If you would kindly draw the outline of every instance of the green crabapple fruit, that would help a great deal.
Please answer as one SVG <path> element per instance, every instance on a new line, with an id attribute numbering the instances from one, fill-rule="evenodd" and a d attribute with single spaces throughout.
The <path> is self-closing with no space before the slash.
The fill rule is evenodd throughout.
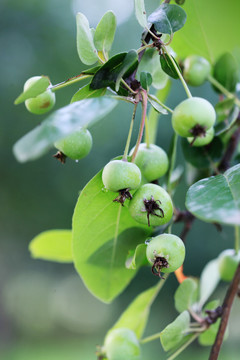
<path id="1" fill-rule="evenodd" d="M 171 198 L 169 195 L 161 186 L 153 184 L 145 184 L 138 189 L 134 195 L 129 205 L 129 210 L 131 215 L 137 222 L 148 225 L 157 226 L 163 225 L 167 223 L 171 220 L 173 213 L 173 206 Z"/>
<path id="2" fill-rule="evenodd" d="M 183 137 L 196 137 L 205 135 L 205 132 L 213 126 L 216 118 L 216 114 L 213 106 L 206 100 L 202 98 L 196 97 L 191 97 L 181 102 L 174 110 L 172 116 L 172 126 L 176 133 Z"/>
<path id="3" fill-rule="evenodd" d="M 237 255 L 234 249 L 228 249 L 226 250 L 225 250 L 221 253 L 220 254 L 218 258 L 218 267 L 220 276 L 223 281 L 225 281 L 230 282 L 232 279 L 234 275 L 240 261 L 240 253 L 239 251 Z"/>
<path id="4" fill-rule="evenodd" d="M 139 167 L 144 178 L 149 182 L 156 180 L 161 177 L 167 172 L 169 163 L 167 155 L 165 151 L 160 147 L 154 144 L 150 144 L 148 148 L 146 143 L 141 143 L 138 150 L 134 163 Z M 131 156 L 134 151 L 134 148 L 133 148 L 130 153 Z"/>
<path id="5" fill-rule="evenodd" d="M 90 133 L 87 129 L 81 128 L 76 131 L 70 134 L 64 138 L 59 140 L 54 143 L 54 146 L 66 156 L 74 160 L 79 160 L 87 156 L 91 149 L 92 145 L 92 137 Z"/>
<path id="6" fill-rule="evenodd" d="M 207 78 L 210 74 L 211 70 L 211 66 L 209 62 L 203 57 L 195 55 L 191 55 L 184 60 L 184 68 L 183 75 L 188 84 L 192 86 L 199 86 L 203 84 L 207 79 Z"/>
<path id="7" fill-rule="evenodd" d="M 55 103 L 55 95 L 50 89 L 48 90 L 47 90 L 41 94 L 33 98 L 28 99 L 25 101 L 25 105 L 29 112 L 40 115 L 45 113 L 51 110 L 53 107 Z M 24 87 L 24 91 L 25 91 L 38 80 L 42 77 L 40 76 L 35 76 L 30 78 L 25 82 Z"/>
<path id="8" fill-rule="evenodd" d="M 106 189 L 115 192 L 125 189 L 129 190 L 138 188 L 141 182 L 141 172 L 137 165 L 133 163 L 121 160 L 112 160 L 104 167 L 102 175 L 102 180 L 104 185 Z"/>
<path id="9" fill-rule="evenodd" d="M 152 272 L 160 277 L 160 272 L 170 273 L 176 270 L 183 264 L 185 257 L 185 246 L 182 240 L 178 236 L 170 234 L 162 234 L 151 239 L 147 246 L 146 252 L 146 256 L 149 262 L 152 266 Z"/>
<path id="10" fill-rule="evenodd" d="M 192 137 L 188 137 L 187 139 L 188 141 L 192 146 L 199 147 L 207 145 L 213 140 L 214 136 L 214 129 L 212 126 L 211 128 L 207 130 L 205 136 L 199 136 L 196 138 Z"/>
<path id="11" fill-rule="evenodd" d="M 104 347 L 106 354 L 108 360 L 140 360 L 140 345 L 135 333 L 131 330 L 126 328 L 117 328 L 110 331 L 107 336 L 105 342 Z"/>

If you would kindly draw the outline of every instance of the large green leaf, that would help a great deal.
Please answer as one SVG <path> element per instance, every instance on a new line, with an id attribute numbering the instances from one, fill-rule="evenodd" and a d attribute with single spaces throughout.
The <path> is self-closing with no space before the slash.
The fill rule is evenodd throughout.
<path id="1" fill-rule="evenodd" d="M 141 226 L 131 218 L 126 204 L 124 207 L 113 201 L 117 193 L 108 192 L 104 191 L 104 186 L 102 182 L 102 172 L 100 172 L 88 183 L 81 193 L 76 206 L 73 217 L 73 256 L 76 269 L 87 287 L 96 297 L 105 302 L 110 302 L 120 293 L 121 293 L 135 275 L 137 270 L 128 270 L 125 266 L 128 251 L 135 248 L 138 244 L 144 242 L 149 232 L 146 226 Z"/>
<path id="2" fill-rule="evenodd" d="M 14 145 L 13 150 L 14 154 L 18 161 L 24 162 L 37 159 L 48 151 L 53 145 L 53 143 L 75 131 L 78 128 L 84 126 L 89 126 L 101 119 L 115 107 L 118 101 L 110 97 L 102 97 L 100 98 L 94 98 L 82 100 L 66 106 L 54 112 L 36 128 L 31 131 L 24 136 Z"/>
<path id="3" fill-rule="evenodd" d="M 156 30 L 161 33 L 170 35 L 183 27 L 186 21 L 186 14 L 184 10 L 179 6 L 174 4 L 164 4 L 166 3 L 162 4 L 148 17 L 148 21 L 153 24 Z"/>
<path id="4" fill-rule="evenodd" d="M 140 266 L 149 264 L 147 259 L 146 256 L 146 249 L 147 245 L 144 243 L 145 244 L 141 244 L 137 245 L 136 249 L 129 252 L 127 259 L 125 264 L 128 269 L 135 269 L 139 267 Z"/>
<path id="5" fill-rule="evenodd" d="M 239 164 L 229 169 L 223 174 L 200 180 L 189 188 L 186 198 L 186 206 L 190 212 L 194 214 L 198 218 L 207 222 L 216 222 L 228 225 L 240 225 L 240 164 Z"/>
<path id="6" fill-rule="evenodd" d="M 139 339 L 141 338 L 144 332 L 149 315 L 151 306 L 157 295 L 160 289 L 160 284 L 158 284 L 143 292 L 137 296 L 123 313 L 110 331 L 117 328 L 127 328 L 133 330 L 136 334 Z"/>
<path id="7" fill-rule="evenodd" d="M 76 16 L 77 32 L 77 48 L 78 54 L 82 62 L 87 65 L 91 65 L 97 62 L 98 58 L 97 51 L 94 45 L 93 36 L 92 32 L 90 29 L 88 20 L 85 16 L 85 15 L 79 12 Z"/>
<path id="8" fill-rule="evenodd" d="M 147 27 L 147 20 L 145 7 L 144 0 L 134 0 L 135 2 L 135 14 L 139 24 L 143 27 Z"/>
<path id="9" fill-rule="evenodd" d="M 42 77 L 31 85 L 30 85 L 28 89 L 22 92 L 17 98 L 14 103 L 16 105 L 21 103 L 30 98 L 33 98 L 37 96 L 46 91 L 50 84 L 50 81 L 48 77 L 46 76 L 42 76 Z"/>
<path id="10" fill-rule="evenodd" d="M 107 55 L 111 48 L 114 39 L 116 28 L 117 23 L 116 22 L 116 18 L 115 14 L 111 11 L 107 11 L 104 15 L 98 24 L 96 30 L 94 34 L 94 43 L 97 50 L 102 52 Z"/>
<path id="11" fill-rule="evenodd" d="M 184 311 L 171 323 L 160 333 L 160 340 L 164 350 L 168 351 L 174 348 L 180 344 L 186 335 L 186 331 L 189 329 L 190 321 L 190 316 L 188 312 L 189 311 Z"/>
<path id="12" fill-rule="evenodd" d="M 120 86 L 121 78 L 123 78 L 126 73 L 131 69 L 134 71 L 138 64 L 138 55 L 136 51 L 137 50 L 130 50 L 126 55 L 120 68 L 116 79 L 116 86 L 115 84 L 116 91 L 118 91 Z"/>
<path id="13" fill-rule="evenodd" d="M 188 1 L 185 1 L 183 7 L 187 14 L 187 20 L 183 29 L 175 34 L 172 46 L 179 56 L 184 57 L 193 54 L 195 54 L 203 56 L 213 63 L 222 52 L 231 51 L 237 46 L 239 46 L 239 33 L 237 30 L 237 25 L 239 22 L 240 2 L 235 0 L 226 1 L 224 0 L 192 0 Z M 216 34 L 221 34 L 220 36 L 216 36 Z"/>
<path id="14" fill-rule="evenodd" d="M 73 261 L 72 256 L 72 234 L 71 230 L 51 230 L 40 233 L 32 240 L 29 245 L 29 249 L 32 257 L 39 259 L 60 262 L 70 263 Z"/>

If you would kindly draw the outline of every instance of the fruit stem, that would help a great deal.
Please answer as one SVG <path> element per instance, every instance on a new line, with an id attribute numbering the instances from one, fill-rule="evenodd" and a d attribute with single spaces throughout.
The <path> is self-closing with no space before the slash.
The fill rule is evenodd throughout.
<path id="1" fill-rule="evenodd" d="M 178 135 L 175 133 L 173 134 L 172 143 L 172 151 L 170 160 L 170 164 L 168 173 L 167 184 L 167 191 L 170 195 L 170 197 L 172 192 L 171 185 L 171 177 L 175 166 L 177 150 Z"/>
<path id="2" fill-rule="evenodd" d="M 235 251 L 237 255 L 240 249 L 240 235 L 239 226 L 235 226 Z"/>
<path id="3" fill-rule="evenodd" d="M 140 127 L 138 136 L 137 140 L 132 157 L 131 162 L 134 162 L 135 159 L 138 151 L 138 149 L 142 139 L 145 122 L 147 109 L 147 92 L 144 90 L 141 91 L 142 99 L 142 115 Z"/>
<path id="4" fill-rule="evenodd" d="M 136 111 L 138 103 L 137 102 L 134 106 L 134 108 L 131 121 L 129 131 L 127 140 L 125 148 L 124 153 L 122 160 L 125 161 L 127 161 L 127 156 L 129 151 L 130 143 L 131 140 L 133 127 L 136 113 Z"/>
<path id="5" fill-rule="evenodd" d="M 150 342 L 159 338 L 161 333 L 161 332 L 154 334 L 145 338 L 141 340 L 140 341 L 141 344 L 144 344 Z"/>
<path id="6" fill-rule="evenodd" d="M 166 47 L 167 46 L 162 46 L 169 57 L 179 77 L 180 81 L 181 81 L 186 93 L 189 99 L 190 97 L 191 99 L 192 95 L 182 75 L 179 69 L 171 55 L 168 51 Z"/>
<path id="7" fill-rule="evenodd" d="M 230 92 L 220 83 L 213 77 L 210 74 L 207 79 L 208 79 L 209 82 L 217 88 L 218 88 L 219 91 L 228 98 L 230 99 L 234 99 L 234 103 L 239 107 L 240 107 L 240 101 L 234 94 Z"/>
<path id="8" fill-rule="evenodd" d="M 184 350 L 194 341 L 195 341 L 200 334 L 201 333 L 197 333 L 195 334 L 184 344 L 173 354 L 168 358 L 166 359 L 168 360 L 172 360 L 174 359 Z"/>
<path id="9" fill-rule="evenodd" d="M 83 75 L 81 74 L 74 77 L 70 78 L 65 81 L 55 85 L 48 87 L 48 91 L 49 89 L 53 92 L 54 92 L 68 86 L 80 81 L 88 78 L 94 76 L 92 75 L 87 75 L 89 74 Z"/>
<path id="10" fill-rule="evenodd" d="M 145 135 L 144 139 L 146 140 L 144 140 L 148 149 L 150 146 L 150 142 L 149 129 L 149 125 L 147 116 L 146 115 L 145 122 Z"/>
<path id="11" fill-rule="evenodd" d="M 151 44 L 147 44 L 139 48 L 137 51 L 138 54 L 142 51 L 148 48 L 152 48 L 153 46 L 152 42 Z"/>

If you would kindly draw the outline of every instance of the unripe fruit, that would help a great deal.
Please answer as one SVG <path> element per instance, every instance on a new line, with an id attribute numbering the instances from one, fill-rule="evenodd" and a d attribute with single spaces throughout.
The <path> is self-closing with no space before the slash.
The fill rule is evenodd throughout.
<path id="1" fill-rule="evenodd" d="M 220 276 L 223 281 L 231 281 L 234 275 L 238 265 L 240 261 L 240 251 L 237 255 L 234 249 L 227 249 L 220 254 L 218 258 L 218 267 Z"/>
<path id="2" fill-rule="evenodd" d="M 158 226 L 163 225 L 167 223 L 171 220 L 173 213 L 173 206 L 171 198 L 169 195 L 161 186 L 153 184 L 145 184 L 138 189 L 134 195 L 129 205 L 129 210 L 131 215 L 137 222 L 154 226 Z"/>
<path id="3" fill-rule="evenodd" d="M 25 102 L 25 105 L 29 112 L 36 114 L 43 114 L 51 110 L 53 107 L 55 103 L 55 93 L 54 93 L 50 90 L 46 90 L 46 91 L 39 95 L 34 98 L 27 99 Z M 24 91 L 25 91 L 33 84 L 42 77 L 40 76 L 35 76 L 30 78 L 25 82 L 24 87 Z"/>
<path id="4" fill-rule="evenodd" d="M 165 268 L 163 265 L 159 271 L 163 272 L 168 273 L 172 272 L 176 270 L 183 264 L 185 257 L 185 246 L 182 240 L 177 236 L 170 234 L 162 234 L 151 239 L 147 246 L 146 252 L 146 256 L 150 264 L 155 265 L 160 261 L 162 261 L 158 259 L 164 259 L 168 262 Z"/>
<path id="5" fill-rule="evenodd" d="M 54 143 L 54 146 L 65 155 L 70 158 L 74 160 L 79 160 L 87 156 L 91 149 L 92 145 L 92 137 L 90 133 L 87 129 L 82 128 L 78 130 L 62 139 L 61 139 Z"/>
<path id="6" fill-rule="evenodd" d="M 197 97 L 193 97 L 185 100 L 180 103 L 174 110 L 172 116 L 172 125 L 176 133 L 183 137 L 191 137 L 200 136 L 214 125 L 216 117 L 215 109 L 208 101 L 202 98 Z"/>
<path id="7" fill-rule="evenodd" d="M 214 136 L 214 129 L 212 126 L 208 131 L 207 129 L 205 136 L 198 136 L 194 141 L 194 138 L 192 137 L 188 137 L 187 139 L 189 143 L 192 143 L 192 146 L 199 147 L 204 146 L 208 144 L 213 140 Z"/>
<path id="8" fill-rule="evenodd" d="M 140 184 L 141 180 L 141 172 L 139 168 L 133 163 L 121 160 L 112 160 L 104 167 L 102 175 L 102 180 L 105 187 L 107 189 L 114 192 L 117 192 L 124 189 L 128 189 L 129 190 L 138 188 Z"/>
<path id="9" fill-rule="evenodd" d="M 135 333 L 131 330 L 126 328 L 116 328 L 118 329 L 111 330 L 108 334 L 106 338 L 104 346 L 106 354 L 108 360 L 140 360 L 140 348 L 138 340 Z"/>
<path id="10" fill-rule="evenodd" d="M 190 55 L 192 56 L 187 57 L 184 62 L 184 68 L 183 75 L 188 84 L 192 86 L 199 86 L 203 84 L 207 79 L 207 78 L 210 74 L 211 70 L 211 66 L 209 62 L 204 58 L 200 56 L 194 55 Z"/>
<path id="11" fill-rule="evenodd" d="M 163 176 L 167 172 L 169 163 L 167 155 L 165 151 L 160 147 L 151 143 L 148 148 L 146 143 L 141 143 L 138 150 L 134 163 L 139 167 L 144 178 L 149 182 L 153 181 Z M 132 155 L 134 147 L 129 154 Z"/>

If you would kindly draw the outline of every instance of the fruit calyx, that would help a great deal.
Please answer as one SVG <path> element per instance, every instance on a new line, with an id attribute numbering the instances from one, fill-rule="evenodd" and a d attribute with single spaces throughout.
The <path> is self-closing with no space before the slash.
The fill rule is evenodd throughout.
<path id="1" fill-rule="evenodd" d="M 121 204 L 123 207 L 124 205 L 124 203 L 126 199 L 132 200 L 132 196 L 128 188 L 127 189 L 123 189 L 119 191 L 119 195 L 113 200 L 113 202 L 117 202 Z"/>
<path id="2" fill-rule="evenodd" d="M 160 278 L 164 279 L 161 274 L 161 270 L 164 268 L 168 268 L 169 266 L 169 264 L 166 258 L 165 257 L 157 256 L 155 259 L 155 260 L 152 267 L 152 273 L 156 276 L 160 277 Z"/>
<path id="3" fill-rule="evenodd" d="M 145 197 L 143 200 L 144 206 L 141 211 L 143 212 L 147 212 L 148 226 L 150 226 L 150 221 L 149 216 L 152 215 L 162 218 L 164 217 L 164 212 L 162 208 L 159 206 L 161 205 L 161 201 L 159 200 L 155 200 L 152 195 L 151 197 L 148 201 Z M 157 210 L 159 210 L 161 214 L 162 215 L 157 214 L 156 211 Z"/>

